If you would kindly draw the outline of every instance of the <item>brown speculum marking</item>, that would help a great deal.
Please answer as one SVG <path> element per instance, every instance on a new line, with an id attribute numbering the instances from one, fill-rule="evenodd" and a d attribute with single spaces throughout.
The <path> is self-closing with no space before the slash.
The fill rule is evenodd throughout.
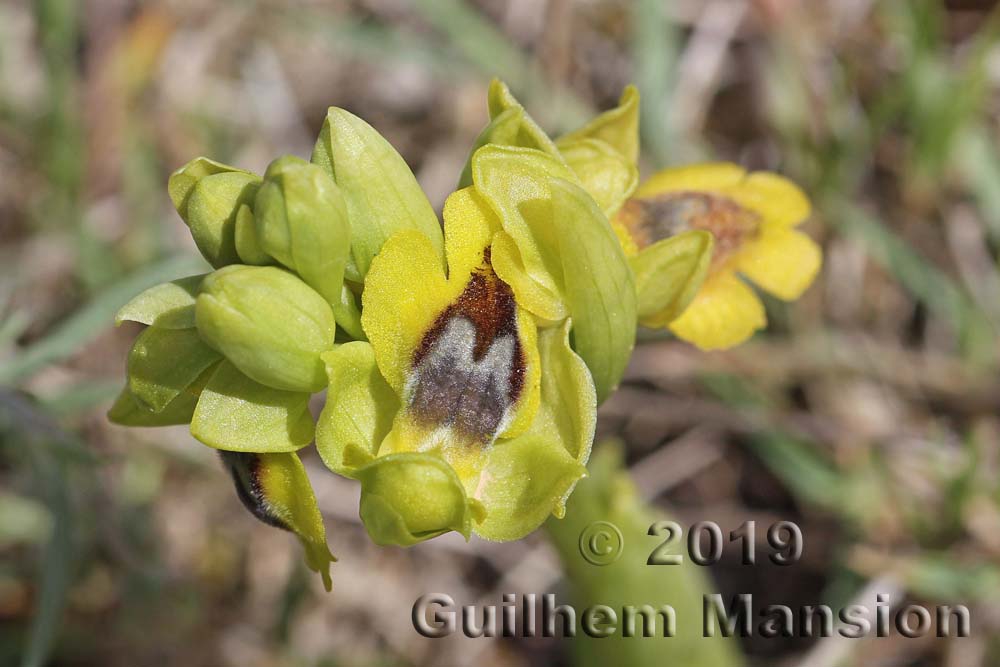
<path id="1" fill-rule="evenodd" d="M 646 198 L 628 200 L 619 214 L 619 220 L 629 231 L 640 249 L 655 242 L 689 230 L 706 230 L 712 234 L 715 242 L 712 263 L 713 271 L 724 264 L 739 247 L 755 234 L 759 226 L 759 215 L 725 196 L 693 191 L 682 191 Z"/>
<path id="2" fill-rule="evenodd" d="M 518 334 L 516 304 L 512 290 L 493 273 L 489 247 L 484 252 L 482 265 L 472 275 L 462 294 L 438 316 L 416 349 L 412 359 L 413 370 L 407 385 L 410 413 L 419 424 L 431 427 L 448 426 L 479 444 L 489 444 L 502 428 L 510 409 L 522 393 L 526 371 L 525 355 Z"/>

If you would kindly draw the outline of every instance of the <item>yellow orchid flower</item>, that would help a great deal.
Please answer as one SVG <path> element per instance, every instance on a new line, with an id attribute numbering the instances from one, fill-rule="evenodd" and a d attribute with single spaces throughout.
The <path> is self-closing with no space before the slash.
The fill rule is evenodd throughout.
<path id="1" fill-rule="evenodd" d="M 823 260 L 820 246 L 795 228 L 810 216 L 810 201 L 798 187 L 780 175 L 764 172 L 747 173 L 742 167 L 729 163 L 709 163 L 662 170 L 641 184 L 616 215 L 614 224 L 635 272 L 639 301 L 639 322 L 648 327 L 668 327 L 675 335 L 705 350 L 728 348 L 741 343 L 767 324 L 762 301 L 739 275 L 786 302 L 797 299 L 813 281 Z M 673 267 L 694 267 L 686 284 L 673 280 L 661 268 L 671 261 Z M 662 292 L 667 283 L 674 288 Z"/>
<path id="2" fill-rule="evenodd" d="M 531 313 L 518 301 L 513 289 L 498 276 L 493 263 L 493 239 L 503 231 L 501 219 L 473 187 L 453 193 L 444 206 L 445 267 L 432 243 L 418 230 L 401 231 L 388 239 L 373 260 L 364 285 L 362 324 L 370 342 L 351 342 L 323 355 L 332 387 L 317 428 L 317 446 L 328 468 L 362 481 L 361 516 L 376 542 L 407 545 L 453 530 L 497 540 L 518 539 L 534 529 L 552 513 L 559 515 L 575 483 L 584 475 L 596 421 L 596 396 L 589 369 L 569 345 L 570 319 L 559 326 L 540 329 Z"/>

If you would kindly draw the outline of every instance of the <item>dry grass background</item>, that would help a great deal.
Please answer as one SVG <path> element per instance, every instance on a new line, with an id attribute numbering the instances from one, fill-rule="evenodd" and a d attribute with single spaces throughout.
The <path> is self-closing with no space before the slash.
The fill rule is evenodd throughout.
<path id="1" fill-rule="evenodd" d="M 604 0 L 358 1 L 198 0 L 5 0 L 0 9 L 0 390 L 0 663 L 118 666 L 569 665 L 565 643 L 554 641 L 427 641 L 412 632 L 409 607 L 424 591 L 447 591 L 460 601 L 495 600 L 498 591 L 542 591 L 565 586 L 554 554 L 540 533 L 505 546 L 443 537 L 405 551 L 372 546 L 357 519 L 357 488 L 325 472 L 315 455 L 307 459 L 337 556 L 332 597 L 302 568 L 294 539 L 254 522 L 238 503 L 214 456 L 180 428 L 139 431 L 113 427 L 102 416 L 124 375 L 124 356 L 136 330 L 110 326 L 115 309 L 143 286 L 196 271 L 195 248 L 165 195 L 166 174 L 196 154 L 260 171 L 275 154 L 308 155 L 328 105 L 342 106 L 372 122 L 401 151 L 438 208 L 453 187 L 469 146 L 486 119 L 485 88 L 491 75 L 505 78 L 542 125 L 555 134 L 612 103 L 628 81 L 642 87 L 643 169 L 713 157 L 778 171 L 802 183 L 817 207 L 807 229 L 825 247 L 826 263 L 817 284 L 794 306 L 767 300 L 770 330 L 737 350 L 709 355 L 646 331 L 622 389 L 602 409 L 601 432 L 623 438 L 632 472 L 645 495 L 687 523 L 708 518 L 732 529 L 745 520 L 795 519 L 804 529 L 807 555 L 795 569 L 740 568 L 728 557 L 712 572 L 724 593 L 751 592 L 785 604 L 848 602 L 867 586 L 891 587 L 925 603 L 960 602 L 973 607 L 973 637 L 963 641 L 885 639 L 841 645 L 780 639 L 743 642 L 754 665 L 981 667 L 1000 665 L 1000 349 L 996 338 L 1000 320 L 1000 21 L 988 2 L 837 0 Z"/>

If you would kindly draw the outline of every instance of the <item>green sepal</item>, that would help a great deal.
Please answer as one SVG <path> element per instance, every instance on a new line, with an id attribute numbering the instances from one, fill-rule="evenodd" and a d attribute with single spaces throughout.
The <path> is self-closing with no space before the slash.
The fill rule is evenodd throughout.
<path id="1" fill-rule="evenodd" d="M 468 540 L 473 521 L 483 519 L 483 507 L 478 501 L 468 499 L 456 473 L 443 459 L 432 453 L 400 453 L 380 457 L 355 472 L 354 476 L 361 481 L 362 489 L 360 508 L 360 515 L 372 540 L 379 545 L 409 546 L 451 531 L 459 532 Z"/>
<path id="2" fill-rule="evenodd" d="M 329 305 L 318 293 L 294 275 L 280 268 L 235 265 L 217 271 L 206 277 L 196 303 L 196 321 L 199 333 L 205 342 L 220 352 L 245 374 L 264 385 L 290 391 L 317 392 L 327 385 L 324 365 L 319 355 L 334 346 L 335 322 Z"/>
<path id="3" fill-rule="evenodd" d="M 443 238 L 440 224 L 429 202 L 403 158 L 378 132 L 364 121 L 343 109 L 330 107 L 312 155 L 312 162 L 326 170 L 339 187 L 343 195 L 350 224 L 351 260 L 344 271 L 348 280 L 362 282 L 374 257 L 388 238 L 401 229 L 418 229 L 427 236 L 443 261 Z"/>
<path id="4" fill-rule="evenodd" d="M 316 433 L 317 450 L 327 467 L 341 475 L 354 476 L 355 468 L 366 463 L 377 454 L 379 445 L 392 428 L 394 418 L 401 405 L 396 394 L 379 373 L 372 346 L 366 342 L 350 342 L 322 355 L 329 380 L 329 388 L 325 405 L 318 422 Z M 349 456 L 347 450 L 352 447 L 358 450 Z"/>
<path id="5" fill-rule="evenodd" d="M 242 373 L 231 363 L 223 361 L 209 378 L 200 396 L 191 421 L 191 433 L 196 439 L 213 448 L 231 451 L 254 452 L 292 452 L 312 442 L 315 426 L 308 409 L 310 394 L 303 392 L 292 392 L 275 389 L 256 382 Z"/>
<path id="6" fill-rule="evenodd" d="M 257 238 L 263 251 L 296 273 L 332 305 L 340 305 L 344 271 L 350 252 L 350 227 L 343 198 L 337 185 L 324 169 L 294 156 L 284 156 L 273 161 L 268 167 L 254 204 Z"/>
<path id="7" fill-rule="evenodd" d="M 321 575 L 326 591 L 333 589 L 329 570 L 330 564 L 336 561 L 327 544 L 324 524 L 313 490 L 304 467 L 296 453 L 241 453 L 224 451 L 219 454 L 231 475 L 239 498 L 254 516 L 265 523 L 293 532 L 299 539 L 304 549 L 307 567 Z"/>
<path id="8" fill-rule="evenodd" d="M 644 326 L 659 328 L 666 326 L 683 312 L 696 295 L 710 268 L 714 242 L 711 233 L 703 230 L 690 230 L 650 245 L 628 260 L 634 271 L 638 301 L 637 314 L 639 323 Z"/>
<path id="9" fill-rule="evenodd" d="M 559 243 L 558 256 L 561 262 L 563 293 L 574 325 L 573 334 L 574 348 L 590 369 L 596 389 L 598 404 L 607 398 L 620 381 L 634 346 L 636 326 L 636 295 L 633 275 L 620 244 L 608 221 L 592 198 L 577 185 L 561 179 L 553 179 L 551 183 L 552 193 L 552 228 Z"/>
<path id="10" fill-rule="evenodd" d="M 560 149 L 563 157 L 574 172 L 585 190 L 592 196 L 606 216 L 611 219 L 637 187 L 639 180 L 638 170 L 633 162 L 628 161 L 607 143 L 596 139 L 584 138 L 562 144 Z"/>
<path id="11" fill-rule="evenodd" d="M 518 102 L 505 84 L 495 78 L 491 83 L 488 96 L 489 111 L 491 120 L 478 136 L 461 175 L 458 188 L 462 188 L 472 184 L 472 157 L 480 147 L 490 144 L 537 149 L 550 155 L 558 160 L 562 160 L 556 145 Z"/>
<path id="12" fill-rule="evenodd" d="M 203 158 L 196 158 L 172 174 L 168 182 L 168 192 L 175 207 L 181 217 L 189 227 L 196 244 L 204 257 L 216 268 L 240 262 L 235 243 L 236 216 L 242 204 L 251 204 L 261 178 L 253 173 Z"/>
<path id="13" fill-rule="evenodd" d="M 596 424 L 596 396 L 589 370 L 583 361 L 569 346 L 569 333 L 572 323 L 567 320 L 562 326 L 540 330 L 538 343 L 542 367 L 541 402 L 534 424 L 525 434 L 499 444 L 491 449 L 483 474 L 484 483 L 478 496 L 486 509 L 485 519 L 474 527 L 474 533 L 486 539 L 504 541 L 520 539 L 534 530 L 550 515 L 562 516 L 566 501 L 578 480 L 585 476 Z"/>
<path id="14" fill-rule="evenodd" d="M 115 424 L 132 427 L 156 427 L 186 424 L 190 423 L 198 400 L 198 394 L 191 391 L 185 391 L 180 393 L 159 412 L 153 412 L 143 407 L 129 391 L 126 386 L 119 394 L 112 406 L 107 413 L 108 419 Z"/>
<path id="15" fill-rule="evenodd" d="M 262 266 L 275 264 L 276 260 L 265 252 L 261 247 L 260 242 L 257 236 L 255 217 L 250 205 L 244 204 L 238 209 L 235 225 L 235 247 L 242 264 Z"/>
<path id="16" fill-rule="evenodd" d="M 638 90 L 634 85 L 628 85 L 624 90 L 619 100 L 618 106 L 600 114 L 581 127 L 557 139 L 556 144 L 560 149 L 581 139 L 597 139 L 609 145 L 623 157 L 628 164 L 636 165 L 639 153 L 639 106 L 640 98 Z"/>
<path id="17" fill-rule="evenodd" d="M 504 112 L 511 109 L 520 109 L 522 114 L 516 137 L 516 143 L 510 145 L 537 149 L 559 159 L 559 152 L 556 145 L 526 111 L 513 95 L 508 86 L 498 79 L 493 79 L 490 84 L 488 92 L 488 108 L 491 119 L 496 119 Z"/>
<path id="18" fill-rule="evenodd" d="M 115 320 L 116 327 L 124 321 L 133 321 L 163 329 L 186 329 L 195 327 L 195 301 L 206 274 L 202 274 L 178 279 L 151 287 L 133 298 L 118 311 Z"/>
<path id="19" fill-rule="evenodd" d="M 141 407 L 152 412 L 161 412 L 181 394 L 197 384 L 199 377 L 211 366 L 221 359 L 219 353 L 204 343 L 195 329 L 164 329 L 150 327 L 142 331 L 136 339 L 128 356 L 127 369 L 127 381 L 128 391 Z"/>

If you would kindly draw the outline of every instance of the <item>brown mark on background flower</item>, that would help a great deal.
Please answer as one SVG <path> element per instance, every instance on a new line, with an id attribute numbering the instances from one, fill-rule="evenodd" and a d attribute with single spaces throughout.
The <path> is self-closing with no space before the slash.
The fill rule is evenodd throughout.
<path id="1" fill-rule="evenodd" d="M 755 235 L 761 220 L 758 214 L 741 206 L 730 198 L 717 194 L 689 191 L 682 191 L 642 199 L 634 198 L 627 201 L 618 215 L 618 221 L 626 227 L 639 250 L 651 244 L 689 230 L 705 230 L 711 233 L 715 241 L 712 259 L 712 272 L 721 268 L 744 243 Z"/>

